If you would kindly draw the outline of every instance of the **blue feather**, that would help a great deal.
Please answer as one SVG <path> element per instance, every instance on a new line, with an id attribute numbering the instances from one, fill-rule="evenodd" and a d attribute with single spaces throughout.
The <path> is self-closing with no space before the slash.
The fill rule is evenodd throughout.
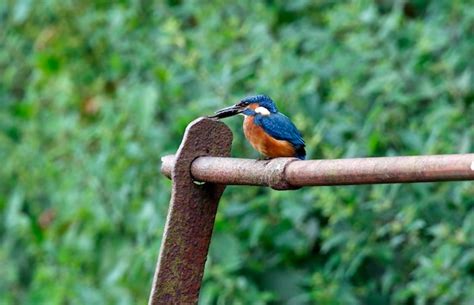
<path id="1" fill-rule="evenodd" d="M 261 126 L 264 130 L 267 133 L 274 138 L 280 140 L 285 140 L 289 142 L 294 146 L 297 153 L 297 158 L 304 159 L 306 154 L 304 149 L 305 143 L 303 139 L 301 134 L 297 128 L 291 121 L 288 117 L 278 112 L 279 113 L 273 113 L 269 115 L 256 115 L 254 121 L 255 124 Z"/>

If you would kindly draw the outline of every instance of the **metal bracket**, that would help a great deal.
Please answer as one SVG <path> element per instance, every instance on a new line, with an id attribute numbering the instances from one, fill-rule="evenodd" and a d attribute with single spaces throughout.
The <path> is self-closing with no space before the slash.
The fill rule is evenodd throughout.
<path id="1" fill-rule="evenodd" d="M 229 128 L 222 122 L 205 118 L 199 118 L 188 125 L 181 144 L 176 155 L 176 162 L 172 172 L 172 180 L 173 184 L 170 205 L 149 301 L 150 305 L 167 304 L 194 304 L 198 302 L 200 288 L 214 223 L 218 202 L 225 188 L 225 185 L 206 183 L 199 185 L 194 183 L 191 173 L 191 164 L 198 157 L 205 156 L 228 157 L 230 153 L 232 138 L 232 134 Z"/>

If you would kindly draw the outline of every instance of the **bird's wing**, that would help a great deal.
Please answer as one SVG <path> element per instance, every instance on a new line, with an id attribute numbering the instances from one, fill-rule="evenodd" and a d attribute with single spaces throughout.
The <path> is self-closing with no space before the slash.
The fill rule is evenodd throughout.
<path id="1" fill-rule="evenodd" d="M 266 132 L 273 137 L 279 140 L 285 140 L 291 143 L 296 146 L 304 146 L 305 144 L 301 134 L 294 124 L 293 124 L 289 118 L 284 115 L 280 113 L 278 113 L 265 116 L 257 116 L 254 121 L 256 124 L 261 126 L 264 130 Z"/>

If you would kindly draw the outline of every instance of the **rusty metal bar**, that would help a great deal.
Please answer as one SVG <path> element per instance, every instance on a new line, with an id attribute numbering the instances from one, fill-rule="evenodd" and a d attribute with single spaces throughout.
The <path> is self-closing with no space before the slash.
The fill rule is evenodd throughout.
<path id="1" fill-rule="evenodd" d="M 466 180 L 474 180 L 474 154 L 371 158 L 303 161 L 292 158 L 279 158 L 262 161 L 247 159 L 229 158 L 232 139 L 232 134 L 228 127 L 219 121 L 201 118 L 188 125 L 180 147 L 177 154 L 163 157 L 161 172 L 173 180 L 171 200 L 161 247 L 149 301 L 149 305 L 172 304 L 197 304 L 200 287 L 218 203 L 226 185 L 230 184 L 270 186 L 275 189 L 292 189 L 304 186 L 417 182 Z M 197 181 L 207 182 L 203 184 L 194 183 Z"/>
<path id="2" fill-rule="evenodd" d="M 195 180 L 226 185 L 258 185 L 269 186 L 275 189 L 288 189 L 306 186 L 394 183 L 474 180 L 474 154 L 463 154 L 392 157 L 362 158 L 325 160 L 309 160 L 305 161 L 289 158 L 282 158 L 260 161 L 248 159 L 209 157 L 202 157 L 195 160 L 191 166 L 191 174 Z M 162 173 L 168 177 L 175 164 L 175 159 L 173 155 L 162 157 Z"/>
<path id="3" fill-rule="evenodd" d="M 232 139 L 232 132 L 221 122 L 208 119 L 198 119 L 188 125 L 183 140 L 174 160 L 173 168 L 169 170 L 173 183 L 171 200 L 159 256 L 149 300 L 149 305 L 190 304 L 197 304 L 201 283 L 214 223 L 218 202 L 224 190 L 224 185 L 209 183 L 202 185 L 194 183 L 191 173 L 191 165 L 196 158 L 207 155 L 220 156 L 229 156 Z"/>

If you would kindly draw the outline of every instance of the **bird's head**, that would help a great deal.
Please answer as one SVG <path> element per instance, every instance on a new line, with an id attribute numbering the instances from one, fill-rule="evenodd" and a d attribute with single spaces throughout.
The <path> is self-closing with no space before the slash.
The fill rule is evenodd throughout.
<path id="1" fill-rule="evenodd" d="M 273 100 L 269 97 L 265 95 L 256 95 L 247 97 L 241 100 L 235 105 L 218 110 L 215 115 L 210 117 L 217 118 L 223 118 L 231 116 L 238 114 L 241 114 L 250 116 L 259 114 L 262 115 L 269 115 L 273 113 L 277 113 L 278 111 Z"/>

